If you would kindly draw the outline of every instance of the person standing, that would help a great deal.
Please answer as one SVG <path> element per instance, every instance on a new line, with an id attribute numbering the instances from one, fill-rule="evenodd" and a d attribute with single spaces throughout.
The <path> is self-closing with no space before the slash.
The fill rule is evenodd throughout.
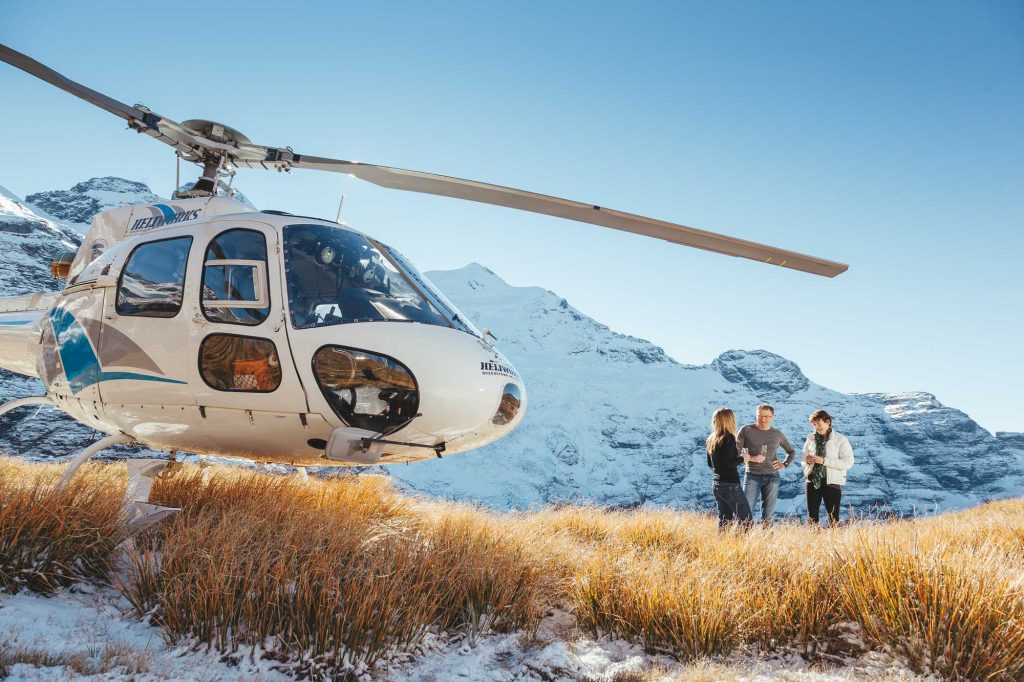
<path id="1" fill-rule="evenodd" d="M 713 494 L 718 505 L 720 528 L 734 520 L 748 525 L 752 520 L 751 511 L 741 487 L 737 467 L 746 460 L 738 452 L 735 439 L 736 423 L 734 412 L 727 408 L 720 408 L 714 412 L 711 422 L 711 432 L 706 441 L 707 465 L 714 470 L 712 488 Z M 759 456 L 750 459 L 764 459 Z"/>
<path id="2" fill-rule="evenodd" d="M 781 481 L 779 472 L 790 465 L 795 457 L 795 450 L 781 430 L 772 427 L 774 408 L 769 404 L 760 404 L 756 410 L 756 423 L 743 426 L 736 435 L 737 445 L 741 453 L 745 450 L 752 456 L 764 456 L 760 461 L 748 460 L 745 471 L 743 487 L 748 506 L 753 509 L 760 494 L 761 501 L 762 523 L 772 524 Z M 786 453 L 786 459 L 780 463 L 777 458 L 777 450 L 781 446 Z"/>
<path id="3" fill-rule="evenodd" d="M 824 410 L 817 410 L 810 415 L 809 420 L 814 429 L 805 442 L 803 447 L 805 487 L 807 504 L 808 522 L 816 526 L 820 525 L 819 514 L 821 504 L 824 500 L 830 526 L 838 524 L 841 499 L 842 486 L 846 484 L 846 473 L 854 465 L 854 455 L 848 438 L 832 429 L 832 417 Z"/>

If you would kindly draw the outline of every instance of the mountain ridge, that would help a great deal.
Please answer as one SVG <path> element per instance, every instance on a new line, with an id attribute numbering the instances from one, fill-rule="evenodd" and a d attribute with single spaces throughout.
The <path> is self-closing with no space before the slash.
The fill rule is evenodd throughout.
<path id="1" fill-rule="evenodd" d="M 405 489 L 450 499 L 470 500 L 498 508 L 526 508 L 551 503 L 582 502 L 623 508 L 647 504 L 708 508 L 711 500 L 703 447 L 711 412 L 719 406 L 732 406 L 741 422 L 750 421 L 757 403 L 770 402 L 777 408 L 777 423 L 798 449 L 808 431 L 807 414 L 824 407 L 836 418 L 836 428 L 851 438 L 857 457 L 843 500 L 859 512 L 911 513 L 959 508 L 994 498 L 1020 494 L 1024 484 L 1024 433 L 990 434 L 963 412 L 946 406 L 928 392 L 843 394 L 812 382 L 794 361 L 763 349 L 724 351 L 706 365 L 683 364 L 649 341 L 617 332 L 579 311 L 560 295 L 541 287 L 512 287 L 484 265 L 473 263 L 459 269 L 427 273 L 477 327 L 494 332 L 498 346 L 516 366 L 527 383 L 530 403 L 525 421 L 511 435 L 491 446 L 447 460 L 382 467 Z M 71 225 L 38 215 L 30 204 L 0 189 L 0 296 L 58 288 L 49 273 L 49 260 L 60 251 L 77 246 L 82 237 Z M 26 410 L 7 416 L 0 442 L 0 452 L 70 454 L 93 442 L 97 434 L 52 409 L 35 415 Z M 99 191 L 109 201 L 155 197 L 144 184 L 115 178 L 93 178 L 66 191 L 100 202 Z M 802 503 L 802 487 L 797 466 L 784 470 L 779 511 L 798 514 Z M 37 380 L 1 373 L 0 400 L 40 393 Z M 66 207 L 59 205 L 62 194 L 40 192 L 30 197 L 49 196 L 51 214 L 78 217 L 85 202 L 76 198 Z"/>

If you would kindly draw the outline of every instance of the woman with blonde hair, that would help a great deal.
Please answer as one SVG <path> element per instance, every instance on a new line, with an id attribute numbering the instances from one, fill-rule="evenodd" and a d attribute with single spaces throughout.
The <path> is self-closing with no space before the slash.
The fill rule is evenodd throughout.
<path id="1" fill-rule="evenodd" d="M 712 431 L 706 440 L 707 465 L 714 470 L 712 490 L 718 506 L 719 514 L 719 528 L 734 520 L 748 525 L 752 520 L 752 514 L 740 483 L 739 475 L 736 467 L 748 461 L 758 463 L 764 461 L 764 456 L 741 456 L 737 449 L 735 434 L 736 430 L 736 420 L 733 411 L 727 408 L 720 408 L 714 412 L 711 422 Z"/>

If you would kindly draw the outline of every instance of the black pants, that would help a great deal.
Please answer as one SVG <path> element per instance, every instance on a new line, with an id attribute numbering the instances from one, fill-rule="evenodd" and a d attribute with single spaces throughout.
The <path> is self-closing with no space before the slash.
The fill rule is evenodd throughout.
<path id="1" fill-rule="evenodd" d="M 824 501 L 830 525 L 838 524 L 842 489 L 838 486 L 832 486 L 823 484 L 817 489 L 808 481 L 805 485 L 808 519 L 809 523 L 816 525 L 820 523 L 819 514 L 821 502 Z"/>

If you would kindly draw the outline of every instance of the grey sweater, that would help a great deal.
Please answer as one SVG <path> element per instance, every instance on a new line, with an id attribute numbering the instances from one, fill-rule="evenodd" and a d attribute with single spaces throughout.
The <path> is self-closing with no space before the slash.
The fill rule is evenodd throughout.
<path id="1" fill-rule="evenodd" d="M 751 462 L 746 465 L 748 473 L 773 475 L 780 473 L 772 468 L 772 459 L 776 458 L 777 449 L 781 446 L 787 455 L 784 463 L 787 467 L 795 458 L 795 450 L 786 437 L 781 431 L 775 428 L 764 430 L 759 429 L 755 424 L 749 424 L 742 427 L 736 437 L 737 447 L 741 452 L 743 448 L 748 448 L 750 456 L 759 456 L 762 444 L 767 447 L 767 457 L 763 463 L 757 463 Z"/>

